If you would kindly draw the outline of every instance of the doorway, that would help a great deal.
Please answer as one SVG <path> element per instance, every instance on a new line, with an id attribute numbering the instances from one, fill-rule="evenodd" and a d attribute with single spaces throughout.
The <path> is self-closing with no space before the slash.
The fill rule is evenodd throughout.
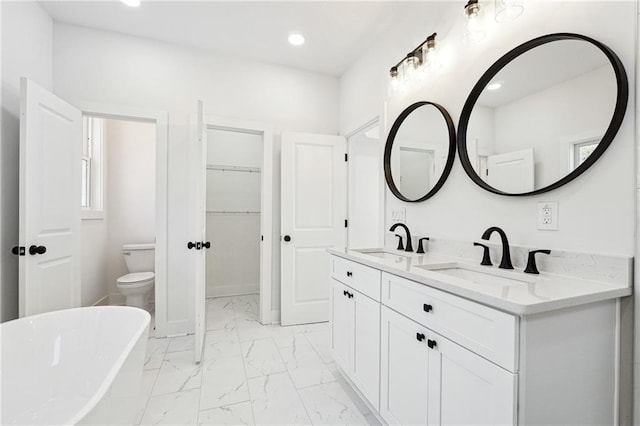
<path id="1" fill-rule="evenodd" d="M 348 154 L 348 248 L 368 248 L 379 247 L 383 246 L 384 210 L 384 187 L 382 159 L 382 148 L 380 140 L 380 130 L 377 117 L 347 136 Z"/>
<path id="2" fill-rule="evenodd" d="M 214 298 L 242 296 L 255 310 L 255 318 L 265 325 L 273 322 L 271 289 L 273 229 L 272 217 L 273 181 L 272 169 L 273 157 L 271 129 L 259 123 L 208 116 L 203 120 L 206 130 L 206 178 L 205 182 L 206 204 L 206 240 L 211 242 L 211 248 L 206 252 L 205 297 L 208 301 L 207 316 L 216 321 Z"/>

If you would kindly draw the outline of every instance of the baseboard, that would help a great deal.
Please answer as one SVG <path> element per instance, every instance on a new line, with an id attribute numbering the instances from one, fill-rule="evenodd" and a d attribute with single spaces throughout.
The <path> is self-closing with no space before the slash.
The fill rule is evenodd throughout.
<path id="1" fill-rule="evenodd" d="M 92 306 L 105 306 L 110 305 L 110 297 L 111 296 L 107 295 L 103 297 L 99 299 L 99 300 L 92 304 Z"/>
<path id="2" fill-rule="evenodd" d="M 245 285 L 224 285 L 216 286 L 207 293 L 206 297 L 215 297 L 236 296 L 241 295 L 254 294 L 259 293 L 260 289 L 259 284 L 249 284 Z"/>
<path id="3" fill-rule="evenodd" d="M 118 306 L 121 305 L 125 305 L 126 298 L 124 295 L 120 294 L 112 294 L 108 296 L 109 301 L 109 305 L 114 305 Z"/>
<path id="4" fill-rule="evenodd" d="M 181 320 L 177 321 L 167 321 L 167 337 L 171 337 L 189 334 L 189 324 L 188 320 Z"/>
<path id="5" fill-rule="evenodd" d="M 270 310 L 272 311 L 267 311 L 266 317 L 264 320 L 263 324 L 279 324 L 280 322 L 280 310 Z"/>

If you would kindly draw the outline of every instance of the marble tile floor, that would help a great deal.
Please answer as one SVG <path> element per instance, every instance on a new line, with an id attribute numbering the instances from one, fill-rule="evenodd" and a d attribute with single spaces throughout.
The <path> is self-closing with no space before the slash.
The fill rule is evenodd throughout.
<path id="1" fill-rule="evenodd" d="M 290 425 L 297 424 L 330 425 L 379 425 L 378 421 L 337 370 L 329 352 L 329 323 L 310 324 L 286 327 L 275 325 L 262 326 L 258 320 L 258 294 L 210 299 L 207 300 L 207 328 L 203 361 L 196 365 L 193 360 L 194 336 L 189 336 L 160 339 L 150 338 L 148 344 L 137 423 L 141 425 Z"/>

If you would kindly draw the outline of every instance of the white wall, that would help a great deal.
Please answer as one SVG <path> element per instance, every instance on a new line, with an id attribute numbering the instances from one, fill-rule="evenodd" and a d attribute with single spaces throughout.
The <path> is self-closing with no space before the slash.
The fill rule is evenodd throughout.
<path id="1" fill-rule="evenodd" d="M 276 140 L 274 188 L 279 188 L 279 133 L 283 130 L 336 134 L 338 130 L 336 108 L 338 101 L 338 84 L 336 78 L 189 49 L 183 47 L 74 26 L 56 24 L 54 30 L 54 83 L 56 91 L 60 96 L 72 102 L 87 101 L 169 111 L 169 159 L 168 218 L 169 224 L 168 317 L 173 330 L 189 330 L 188 311 L 190 304 L 186 282 L 189 251 L 185 245 L 189 238 L 187 225 L 188 169 L 189 116 L 195 112 L 197 99 L 203 99 L 207 114 L 262 122 L 274 125 Z M 279 309 L 279 208 L 274 210 L 274 237 L 273 310 Z M 274 204 L 279 207 L 279 190 L 274 192 Z"/>
<path id="2" fill-rule="evenodd" d="M 18 314 L 18 259 L 11 254 L 11 248 L 18 244 L 18 176 L 20 89 L 20 77 L 25 76 L 47 89 L 52 90 L 53 32 L 53 21 L 36 2 L 1 2 L 1 66 L 2 80 L 1 105 L 0 184 L 0 322 L 15 318 Z"/>
<path id="3" fill-rule="evenodd" d="M 108 303 L 109 287 L 107 283 L 107 241 L 108 235 L 107 218 L 100 219 L 82 220 L 80 230 L 81 228 L 81 302 L 82 306 L 90 306 L 97 303 L 104 304 Z"/>
<path id="4" fill-rule="evenodd" d="M 423 203 L 411 204 L 401 202 L 387 192 L 387 220 L 394 208 L 406 208 L 407 223 L 416 235 L 449 238 L 469 241 L 477 239 L 489 225 L 502 226 L 513 244 L 599 253 L 630 255 L 634 254 L 634 119 L 633 112 L 635 101 L 631 96 L 623 124 L 611 146 L 596 164 L 576 181 L 545 195 L 529 197 L 501 197 L 482 190 L 469 179 L 457 160 L 448 180 L 437 195 Z M 555 32 L 575 32 L 590 36 L 606 44 L 616 52 L 623 62 L 630 79 L 630 91 L 634 94 L 635 55 L 634 50 L 635 28 L 635 5 L 631 2 L 527 2 L 525 14 L 513 23 L 489 26 L 489 34 L 483 43 L 475 47 L 463 46 L 461 42 L 461 19 L 458 13 L 452 14 L 453 21 L 442 21 L 442 28 L 422 28 L 423 34 L 438 31 L 439 48 L 444 60 L 443 70 L 423 85 L 401 98 L 387 99 L 386 94 L 387 69 L 405 52 L 422 41 L 411 36 L 412 28 L 407 28 L 407 39 L 391 53 L 390 43 L 376 43 L 341 79 L 341 128 L 346 131 L 362 111 L 381 109 L 386 101 L 387 119 L 387 133 L 393 121 L 405 107 L 418 100 L 430 100 L 441 104 L 447 109 L 456 123 L 468 93 L 481 75 L 492 63 L 513 47 L 534 37 Z M 536 230 L 536 204 L 543 200 L 559 200 L 560 230 L 556 232 Z M 367 78 L 373 85 L 369 87 L 357 82 L 359 76 L 378 75 L 378 79 Z M 360 95 L 365 92 L 379 94 L 376 100 Z"/>
<path id="5" fill-rule="evenodd" d="M 105 120 L 106 184 L 106 195 L 105 202 L 108 225 L 106 256 L 106 280 L 110 296 L 119 295 L 116 282 L 117 278 L 128 273 L 122 249 L 123 244 L 153 243 L 155 239 L 155 188 L 156 184 L 155 171 L 156 134 L 155 124 L 117 120 Z"/>

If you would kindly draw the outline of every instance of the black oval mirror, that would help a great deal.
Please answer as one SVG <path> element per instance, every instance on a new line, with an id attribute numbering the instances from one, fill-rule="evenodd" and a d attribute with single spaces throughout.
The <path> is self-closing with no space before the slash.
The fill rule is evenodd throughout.
<path id="1" fill-rule="evenodd" d="M 611 143 L 620 126 L 626 110 L 628 95 L 628 81 L 623 65 L 615 53 L 605 45 L 586 36 L 568 33 L 559 33 L 544 36 L 531 40 L 510 51 L 491 66 L 477 82 L 464 105 L 458 128 L 458 149 L 463 168 L 472 180 L 484 189 L 497 194 L 516 196 L 540 194 L 559 187 L 573 180 L 593 165 Z"/>
<path id="2" fill-rule="evenodd" d="M 455 130 L 453 122 L 446 109 L 436 103 L 428 102 L 417 102 L 406 108 L 395 121 L 388 136 L 385 147 L 384 160 L 385 179 L 392 193 L 401 200 L 408 202 L 420 202 L 432 197 L 442 186 L 450 173 L 455 156 Z"/>

